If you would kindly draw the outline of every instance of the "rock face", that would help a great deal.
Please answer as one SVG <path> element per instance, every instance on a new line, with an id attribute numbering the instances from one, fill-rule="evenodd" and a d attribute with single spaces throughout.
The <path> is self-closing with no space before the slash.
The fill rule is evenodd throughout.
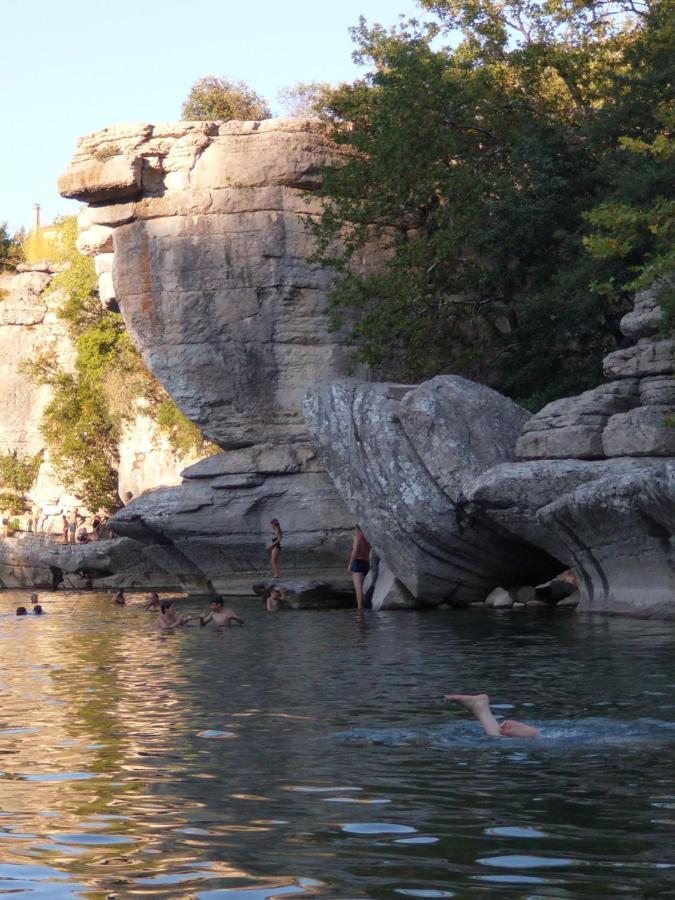
<path id="1" fill-rule="evenodd" d="M 233 573 L 268 569 L 269 519 L 279 518 L 285 533 L 281 569 L 344 566 L 349 553 L 351 519 L 310 445 L 302 414 L 302 398 L 308 383 L 346 371 L 350 360 L 341 335 L 330 330 L 324 307 L 331 274 L 309 262 L 305 218 L 319 213 L 319 201 L 312 193 L 320 183 L 320 168 L 340 155 L 316 122 L 289 119 L 258 122 L 188 122 L 118 126 L 83 138 L 60 184 L 61 192 L 88 204 L 80 217 L 79 249 L 94 255 L 103 302 L 118 304 L 128 328 L 146 363 L 186 415 L 226 452 L 185 470 L 183 486 L 144 494 L 115 517 L 112 527 L 120 534 L 159 546 L 171 544 L 218 587 Z"/>
<path id="2" fill-rule="evenodd" d="M 75 364 L 75 351 L 65 322 L 57 315 L 64 298 L 58 291 L 48 290 L 58 267 L 47 263 L 19 265 L 17 274 L 0 276 L 0 454 L 17 452 L 21 456 L 43 453 L 43 461 L 29 498 L 41 507 L 47 517 L 43 525 L 44 532 L 62 532 L 61 510 L 82 505 L 80 500 L 65 489 L 52 469 L 40 428 L 43 411 L 52 396 L 51 387 L 37 384 L 21 370 L 22 364 L 43 356 L 50 358 L 66 371 L 72 371 Z M 179 480 L 178 472 L 193 458 L 180 460 L 151 420 L 140 414 L 125 427 L 120 449 L 120 494 L 130 491 L 135 495 L 156 486 L 176 484 Z"/>
<path id="3" fill-rule="evenodd" d="M 320 166 L 337 157 L 339 150 L 325 138 L 317 122 L 283 119 L 258 122 L 183 122 L 167 125 L 118 126 L 83 138 L 71 166 L 59 182 L 61 193 L 90 204 L 80 217 L 79 249 L 100 257 L 102 292 L 109 300 L 112 287 L 130 333 L 148 365 L 187 416 L 200 426 L 209 439 L 226 449 L 276 439 L 283 440 L 306 436 L 300 406 L 307 382 L 345 369 L 346 353 L 323 313 L 330 273 L 307 261 L 309 247 L 304 218 L 319 211 L 318 200 L 310 194 L 320 184 Z M 114 248 L 111 279 L 109 253 Z"/>
<path id="4" fill-rule="evenodd" d="M 487 518 L 511 534 L 542 548 L 575 570 L 580 584 L 580 609 L 635 615 L 675 618 L 675 561 L 673 543 L 675 525 L 675 429 L 666 423 L 675 406 L 675 343 L 659 336 L 660 314 L 655 289 L 637 296 L 634 310 L 620 324 L 625 335 L 639 343 L 608 355 L 604 369 L 611 381 L 578 397 L 553 402 L 528 421 L 515 449 L 527 461 L 498 465 L 477 478 L 467 490 L 467 513 Z"/>
<path id="5" fill-rule="evenodd" d="M 308 429 L 336 486 L 386 567 L 393 575 L 392 583 L 383 589 L 383 571 L 379 572 L 372 604 L 376 607 L 451 604 L 462 605 L 484 598 L 497 584 L 514 582 L 524 571 L 545 572 L 553 561 L 484 521 L 466 519 L 462 510 L 463 490 L 473 478 L 496 464 L 512 458 L 516 439 L 529 413 L 490 389 L 455 376 L 441 376 L 414 388 L 402 385 L 364 384 L 352 379 L 339 379 L 310 389 L 304 406 Z"/>

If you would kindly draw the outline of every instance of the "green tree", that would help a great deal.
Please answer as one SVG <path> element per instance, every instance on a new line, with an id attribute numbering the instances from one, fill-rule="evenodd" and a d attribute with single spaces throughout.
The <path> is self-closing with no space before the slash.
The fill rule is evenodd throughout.
<path id="1" fill-rule="evenodd" d="M 16 235 L 10 235 L 6 221 L 0 224 L 0 272 L 7 271 L 13 271 L 19 263 L 23 261 L 23 253 L 21 247 L 21 237 Z"/>
<path id="2" fill-rule="evenodd" d="M 307 223 L 316 240 L 316 258 L 337 271 L 333 303 L 338 322 L 350 307 L 358 312 L 352 332 L 361 356 L 381 374 L 414 380 L 445 371 L 458 371 L 491 383 L 533 407 L 555 397 L 585 388 L 598 381 L 602 356 L 615 344 L 628 290 L 624 261 L 611 257 L 591 259 L 584 245 L 589 229 L 587 218 L 617 175 L 618 138 L 637 134 L 654 139 L 653 109 L 660 100 L 657 80 L 643 79 L 637 97 L 632 79 L 636 67 L 655 68 L 653 48 L 640 42 L 658 4 L 631 14 L 631 7 L 588 0 L 579 4 L 445 0 L 422 3 L 438 16 L 430 26 L 412 20 L 389 30 L 362 22 L 354 32 L 357 60 L 372 65 L 367 77 L 332 91 L 327 114 L 337 141 L 353 147 L 348 161 L 326 171 L 323 215 L 319 224 Z M 380 243 L 379 267 L 363 269 L 362 248 L 374 240 Z M 438 48 L 439 34 L 458 28 L 463 37 L 457 46 Z"/>
<path id="3" fill-rule="evenodd" d="M 272 114 L 267 102 L 244 82 L 225 77 L 207 76 L 198 80 L 191 88 L 187 98 L 182 107 L 182 119 L 187 120 L 258 120 L 270 118 Z"/>

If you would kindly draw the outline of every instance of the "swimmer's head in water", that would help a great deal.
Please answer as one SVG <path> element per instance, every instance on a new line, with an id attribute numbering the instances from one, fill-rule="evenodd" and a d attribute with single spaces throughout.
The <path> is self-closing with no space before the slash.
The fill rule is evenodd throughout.
<path id="1" fill-rule="evenodd" d="M 38 594 L 33 592 L 30 596 L 30 600 L 33 605 L 37 604 L 38 602 Z"/>
<path id="2" fill-rule="evenodd" d="M 160 609 L 163 615 L 174 606 L 174 601 L 170 599 L 169 600 L 165 600 L 160 603 Z"/>
<path id="3" fill-rule="evenodd" d="M 222 597 L 218 596 L 212 598 L 210 602 L 211 607 L 217 609 L 222 609 L 224 605 L 224 601 Z"/>
<path id="4" fill-rule="evenodd" d="M 270 524 L 273 526 L 279 526 L 279 520 L 275 518 L 274 517 L 271 521 L 270 519 Z"/>
<path id="5" fill-rule="evenodd" d="M 41 615 L 43 614 L 43 610 L 40 604 L 36 604 L 33 609 L 33 614 L 36 615 Z"/>
<path id="6" fill-rule="evenodd" d="M 16 610 L 16 615 L 18 616 L 22 616 L 27 615 L 27 611 L 25 607 L 21 606 L 19 606 Z"/>

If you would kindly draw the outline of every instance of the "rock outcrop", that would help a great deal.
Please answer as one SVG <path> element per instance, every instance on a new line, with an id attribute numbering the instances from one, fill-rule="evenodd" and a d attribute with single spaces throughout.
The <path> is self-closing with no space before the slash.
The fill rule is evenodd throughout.
<path id="1" fill-rule="evenodd" d="M 661 312 L 656 300 L 657 288 L 637 295 L 634 309 L 620 322 L 624 334 L 638 343 L 608 355 L 603 369 L 611 381 L 579 396 L 551 403 L 528 421 L 515 448 L 524 461 L 496 466 L 477 478 L 467 491 L 467 513 L 487 518 L 510 533 L 542 548 L 575 570 L 580 583 L 581 609 L 636 615 L 675 618 L 675 429 L 667 423 L 675 408 L 675 342 L 659 335 Z"/>
<path id="2" fill-rule="evenodd" d="M 225 451 L 187 469 L 181 487 L 154 491 L 134 500 L 111 524 L 118 533 L 158 547 L 172 545 L 217 586 L 224 587 L 229 574 L 268 568 L 269 519 L 279 518 L 285 533 L 281 568 L 343 567 L 349 552 L 350 517 L 310 446 L 302 414 L 302 399 L 308 383 L 345 372 L 350 362 L 342 335 L 331 330 L 325 308 L 331 273 L 310 262 L 305 219 L 319 213 L 319 199 L 311 193 L 319 186 L 322 166 L 343 152 L 329 141 L 317 122 L 288 119 L 257 122 L 186 122 L 115 127 L 83 138 L 69 168 L 59 183 L 62 194 L 88 204 L 80 217 L 79 248 L 95 257 L 101 297 L 108 305 L 117 304 L 146 363 L 188 417 Z"/>
<path id="3" fill-rule="evenodd" d="M 62 531 L 61 510 L 82 506 L 81 500 L 64 487 L 50 464 L 49 452 L 41 432 L 41 422 L 44 409 L 52 397 L 52 387 L 37 384 L 23 370 L 24 364 L 45 356 L 67 372 L 73 372 L 76 354 L 66 322 L 57 315 L 65 297 L 52 287 L 52 281 L 60 266 L 46 263 L 20 265 L 16 274 L 0 274 L 0 454 L 17 453 L 20 457 L 42 455 L 42 461 L 29 498 L 43 510 L 41 529 L 46 533 Z M 179 458 L 155 424 L 140 411 L 124 428 L 120 449 L 119 491 L 122 497 L 129 491 L 135 495 L 160 485 L 177 484 L 181 469 L 195 458 Z"/>
<path id="4" fill-rule="evenodd" d="M 496 584 L 512 583 L 526 571 L 541 576 L 555 568 L 555 562 L 485 521 L 471 520 L 462 515 L 463 490 L 475 477 L 500 462 L 512 459 L 516 438 L 530 414 L 493 390 L 455 376 L 441 376 L 418 386 L 364 384 L 352 379 L 339 379 L 310 389 L 304 406 L 308 428 L 335 485 L 386 566 L 377 575 L 373 607 L 450 604 L 464 605 L 484 598 Z M 388 569 L 394 577 L 385 589 Z"/>

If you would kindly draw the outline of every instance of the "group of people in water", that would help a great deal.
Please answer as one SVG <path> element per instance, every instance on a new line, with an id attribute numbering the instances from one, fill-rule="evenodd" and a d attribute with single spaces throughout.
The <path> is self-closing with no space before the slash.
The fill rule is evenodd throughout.
<path id="1" fill-rule="evenodd" d="M 43 615 L 44 611 L 39 601 L 37 593 L 32 593 L 30 596 L 30 602 L 31 606 L 30 611 L 24 606 L 17 607 L 16 612 L 16 616 L 25 616 L 31 614 L 37 616 Z"/>
<path id="2" fill-rule="evenodd" d="M 156 622 L 156 627 L 161 630 L 166 631 L 189 624 L 196 617 L 189 615 L 179 615 L 174 598 L 169 598 L 162 600 L 157 592 L 152 592 L 141 605 L 143 610 L 160 612 Z M 243 618 L 230 608 L 225 606 L 224 598 L 217 595 L 210 599 L 210 611 L 197 617 L 201 626 L 229 627 L 235 624 L 245 625 Z M 119 606 L 125 606 L 127 602 L 123 589 L 119 589 L 111 598 L 111 604 Z"/>

